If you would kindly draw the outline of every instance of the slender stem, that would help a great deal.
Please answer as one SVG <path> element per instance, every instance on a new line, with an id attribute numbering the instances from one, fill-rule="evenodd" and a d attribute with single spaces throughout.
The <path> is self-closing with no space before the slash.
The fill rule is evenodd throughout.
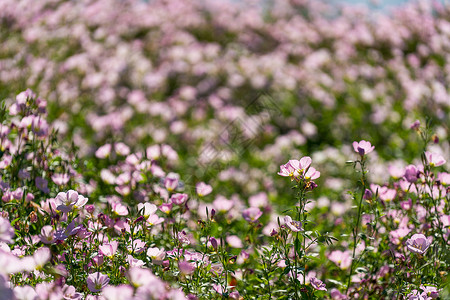
<path id="1" fill-rule="evenodd" d="M 353 246 L 352 261 L 349 275 L 347 285 L 346 292 L 347 294 L 350 286 L 352 273 L 353 271 L 355 255 L 357 244 L 358 233 L 362 207 L 362 203 L 364 196 L 366 187 L 365 170 L 364 157 L 362 157 L 361 161 L 359 161 L 361 168 L 362 175 L 361 179 L 362 183 L 362 188 L 361 195 L 358 207 L 357 221 L 356 222 L 355 227 L 353 231 Z"/>

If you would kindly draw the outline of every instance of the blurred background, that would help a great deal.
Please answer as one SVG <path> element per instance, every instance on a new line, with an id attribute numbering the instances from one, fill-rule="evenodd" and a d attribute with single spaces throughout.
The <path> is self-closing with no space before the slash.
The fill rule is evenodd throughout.
<path id="1" fill-rule="evenodd" d="M 30 88 L 49 102 L 48 118 L 58 130 L 61 142 L 74 145 L 79 155 L 90 160 L 89 168 L 95 173 L 109 164 L 94 156 L 98 148 L 109 143 L 124 142 L 135 152 L 148 154 L 147 148 L 156 145 L 165 149 L 168 164 L 184 177 L 188 187 L 202 180 L 219 187 L 228 198 L 235 194 L 244 198 L 263 190 L 279 203 L 289 203 L 289 190 L 276 174 L 281 163 L 309 154 L 322 174 L 321 194 L 345 202 L 345 190 L 353 180 L 351 168 L 345 168 L 345 161 L 355 158 L 351 142 L 366 139 L 376 146 L 369 168 L 372 182 L 381 183 L 389 179 L 387 168 L 395 169 L 419 161 L 423 147 L 416 133 L 409 128 L 416 119 L 428 125 L 437 142 L 430 149 L 449 157 L 450 7 L 438 1 L 382 1 L 377 4 L 369 3 L 370 7 L 396 6 L 389 14 L 379 13 L 353 5 L 362 1 L 326 1 L 290 0 L 268 1 L 262 6 L 256 2 L 172 0 L 137 1 L 95 0 L 75 1 L 49 0 L 2 0 L 0 6 L 0 97 L 9 101 L 20 91 Z"/>

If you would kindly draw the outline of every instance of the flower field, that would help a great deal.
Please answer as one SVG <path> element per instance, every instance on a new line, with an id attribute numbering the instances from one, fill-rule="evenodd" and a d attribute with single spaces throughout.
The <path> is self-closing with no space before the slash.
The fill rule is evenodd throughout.
<path id="1" fill-rule="evenodd" d="M 136 299 L 450 299 L 450 141 L 450 6 L 436 1 L 420 1 L 404 5 L 388 13 L 316 0 L 239 1 L 189 0 L 0 0 L 0 299 L 102 299 L 121 300 Z"/>

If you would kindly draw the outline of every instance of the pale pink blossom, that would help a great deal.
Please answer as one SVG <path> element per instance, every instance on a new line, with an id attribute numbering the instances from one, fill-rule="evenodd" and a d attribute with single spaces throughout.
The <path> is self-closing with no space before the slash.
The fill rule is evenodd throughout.
<path id="1" fill-rule="evenodd" d="M 428 249 L 431 244 L 431 237 L 427 238 L 425 235 L 421 234 L 414 234 L 411 238 L 406 241 L 406 245 L 408 250 L 414 253 L 420 254 L 424 254 Z"/>
<path id="2" fill-rule="evenodd" d="M 313 288 L 317 290 L 327 291 L 326 286 L 322 281 L 314 277 L 311 277 L 310 279 L 310 283 Z"/>
<path id="3" fill-rule="evenodd" d="M 446 163 L 446 161 L 443 156 L 437 153 L 428 152 L 428 150 L 425 154 L 428 164 L 432 167 L 437 167 L 442 165 Z"/>
<path id="4" fill-rule="evenodd" d="M 199 182 L 201 183 L 197 183 L 196 187 L 196 191 L 199 197 L 203 197 L 211 193 L 212 191 L 212 187 L 210 185 L 203 183 L 205 182 Z"/>
<path id="5" fill-rule="evenodd" d="M 99 272 L 96 272 L 89 275 L 86 281 L 88 287 L 91 292 L 98 292 L 102 290 L 103 288 L 107 286 L 110 280 L 108 276 Z"/>
<path id="6" fill-rule="evenodd" d="M 361 156 L 363 156 L 370 153 L 374 150 L 375 146 L 372 146 L 370 142 L 363 140 L 359 141 L 361 142 L 356 142 L 356 141 L 352 143 L 355 152 L 357 153 Z"/>
<path id="7" fill-rule="evenodd" d="M 289 216 L 285 216 L 284 219 L 285 224 L 291 231 L 296 232 L 303 231 L 302 224 L 300 221 L 291 220 L 293 219 Z"/>

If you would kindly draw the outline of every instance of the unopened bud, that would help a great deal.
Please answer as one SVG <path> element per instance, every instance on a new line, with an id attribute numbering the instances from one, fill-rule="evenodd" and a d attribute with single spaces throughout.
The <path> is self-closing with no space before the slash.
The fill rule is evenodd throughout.
<path id="1" fill-rule="evenodd" d="M 421 121 L 417 120 L 409 127 L 414 130 L 419 130 L 420 126 L 420 122 Z"/>
<path id="2" fill-rule="evenodd" d="M 432 137 L 432 139 L 433 143 L 438 144 L 439 143 L 439 139 L 437 135 L 435 133 Z"/>
<path id="3" fill-rule="evenodd" d="M 218 245 L 218 244 L 217 240 L 213 237 L 212 236 L 209 240 L 211 244 L 211 245 L 215 251 L 216 249 L 217 251 Z"/>
<path id="4" fill-rule="evenodd" d="M 91 204 L 92 205 L 86 205 L 85 208 L 88 213 L 91 214 L 94 212 L 95 208 L 95 206 Z"/>
<path id="5" fill-rule="evenodd" d="M 36 223 L 38 219 L 36 212 L 32 211 L 29 216 L 30 222 L 32 223 Z"/>
<path id="6" fill-rule="evenodd" d="M 363 199 L 364 198 L 366 200 L 371 200 L 373 195 L 374 194 L 370 191 L 372 190 L 366 189 L 364 193 Z"/>
<path id="7" fill-rule="evenodd" d="M 142 216 L 139 216 L 134 222 L 134 224 L 136 224 L 144 220 L 145 220 L 144 216 L 140 215 Z"/>

